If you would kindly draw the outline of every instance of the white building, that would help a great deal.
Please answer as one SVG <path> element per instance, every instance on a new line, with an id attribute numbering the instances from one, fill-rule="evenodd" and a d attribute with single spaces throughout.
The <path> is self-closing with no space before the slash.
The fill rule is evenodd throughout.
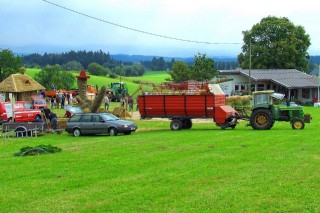
<path id="1" fill-rule="evenodd" d="M 309 75 L 295 69 L 291 69 L 251 70 L 246 70 L 239 69 L 235 70 L 219 70 L 221 77 L 233 78 L 233 80 L 222 83 L 220 85 L 223 91 L 229 96 L 234 94 L 245 93 L 249 91 L 249 77 L 251 80 L 251 91 L 274 90 L 277 92 L 285 94 L 285 98 L 295 102 L 303 104 L 307 104 L 316 101 L 315 99 L 318 97 L 318 84 L 319 86 L 318 78 L 315 76 Z"/>

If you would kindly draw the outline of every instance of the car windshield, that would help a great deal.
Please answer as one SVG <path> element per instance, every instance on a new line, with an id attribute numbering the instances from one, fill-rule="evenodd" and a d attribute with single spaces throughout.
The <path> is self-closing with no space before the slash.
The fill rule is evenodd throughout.
<path id="1" fill-rule="evenodd" d="M 81 108 L 73 106 L 65 106 L 64 109 L 69 112 L 73 114 L 79 113 L 83 113 L 82 112 Z"/>
<path id="2" fill-rule="evenodd" d="M 33 107 L 31 103 L 27 102 L 24 103 L 26 109 L 32 109 Z"/>
<path id="3" fill-rule="evenodd" d="M 35 100 L 34 104 L 46 104 L 46 102 L 42 99 L 38 99 L 40 100 Z"/>
<path id="4" fill-rule="evenodd" d="M 101 115 L 105 120 L 109 121 L 116 120 L 120 120 L 120 119 L 112 114 L 101 114 Z"/>

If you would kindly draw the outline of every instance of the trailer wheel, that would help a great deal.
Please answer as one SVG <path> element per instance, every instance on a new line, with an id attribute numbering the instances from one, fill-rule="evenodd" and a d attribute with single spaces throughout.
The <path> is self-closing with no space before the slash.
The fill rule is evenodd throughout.
<path id="1" fill-rule="evenodd" d="M 257 109 L 251 114 L 250 121 L 252 128 L 258 130 L 267 130 L 271 128 L 273 126 L 274 122 L 272 114 L 269 109 Z"/>
<path id="2" fill-rule="evenodd" d="M 182 122 L 182 129 L 191 129 L 192 125 L 192 123 L 191 119 L 184 119 Z"/>
<path id="3" fill-rule="evenodd" d="M 175 119 L 171 121 L 170 126 L 171 130 L 181 130 L 182 128 L 182 122 L 180 120 L 176 119 Z"/>
<path id="4" fill-rule="evenodd" d="M 304 129 L 304 125 L 305 127 L 304 122 L 304 121 L 298 118 L 294 118 L 296 119 L 293 119 L 291 123 L 292 127 L 292 129 Z"/>
<path id="5" fill-rule="evenodd" d="M 23 126 L 19 126 L 19 127 L 15 129 L 16 137 L 25 137 L 29 135 L 27 129 Z"/>

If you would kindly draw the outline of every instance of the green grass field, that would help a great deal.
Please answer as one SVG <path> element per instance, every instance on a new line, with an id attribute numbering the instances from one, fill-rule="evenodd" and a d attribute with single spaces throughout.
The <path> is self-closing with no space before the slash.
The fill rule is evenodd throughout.
<path id="1" fill-rule="evenodd" d="M 134 120 L 138 126 L 138 130 L 130 135 L 113 137 L 107 136 L 84 136 L 76 138 L 64 132 L 60 135 L 53 133 L 44 134 L 36 138 L 17 138 L 1 139 L 0 148 L 0 208 L 2 212 L 149 212 L 320 212 L 320 138 L 319 131 L 320 108 L 305 107 L 305 112 L 311 114 L 312 122 L 306 125 L 304 130 L 293 130 L 288 122 L 276 122 L 271 130 L 257 131 L 245 126 L 246 121 L 242 122 L 234 129 L 222 130 L 211 122 L 203 123 L 194 123 L 191 130 L 171 131 L 168 120 Z M 57 146 L 63 150 L 59 153 L 25 157 L 14 157 L 14 153 L 19 152 L 22 147 L 41 145 L 41 144 Z M 159 83 L 169 76 L 166 72 L 147 72 L 145 76 L 137 78 L 124 78 L 133 91 L 137 85 L 131 82 L 135 79 Z M 106 85 L 115 79 L 93 76 L 89 79 L 88 84 Z M 40 70 L 28 70 L 27 74 L 32 77 Z M 64 115 L 64 110 L 53 109 L 60 116 Z M 119 103 L 113 103 L 112 108 Z"/>
<path id="2" fill-rule="evenodd" d="M 306 124 L 305 130 L 292 130 L 288 122 L 276 122 L 273 128 L 267 131 L 256 131 L 244 125 L 248 122 L 242 122 L 233 130 L 222 130 L 211 123 L 195 123 L 191 130 L 171 131 L 167 120 L 135 120 L 139 127 L 138 131 L 128 136 L 84 136 L 76 138 L 64 132 L 60 135 L 50 133 L 34 138 L 10 138 L 0 143 L 0 207 L 2 212 L 181 212 L 320 212 L 320 151 L 319 120 L 320 108 L 306 107 L 305 111 L 313 116 L 310 124 Z M 24 157 L 16 157 L 12 156 L 24 146 L 35 146 L 41 144 L 49 144 L 62 148 L 62 152 L 44 155 Z"/>

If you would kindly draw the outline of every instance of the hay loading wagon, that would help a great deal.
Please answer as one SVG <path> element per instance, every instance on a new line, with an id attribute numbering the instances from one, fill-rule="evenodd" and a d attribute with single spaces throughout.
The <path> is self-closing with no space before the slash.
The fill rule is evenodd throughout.
<path id="1" fill-rule="evenodd" d="M 229 127 L 234 128 L 238 124 L 237 120 L 239 116 L 236 110 L 231 107 L 226 105 L 226 96 L 222 94 L 188 95 L 142 95 L 138 96 L 138 108 L 142 119 L 143 118 L 167 118 L 171 120 L 170 127 L 173 130 L 189 129 L 192 127 L 192 123 L 191 119 L 200 118 L 212 118 L 215 123 L 223 129 Z"/>

